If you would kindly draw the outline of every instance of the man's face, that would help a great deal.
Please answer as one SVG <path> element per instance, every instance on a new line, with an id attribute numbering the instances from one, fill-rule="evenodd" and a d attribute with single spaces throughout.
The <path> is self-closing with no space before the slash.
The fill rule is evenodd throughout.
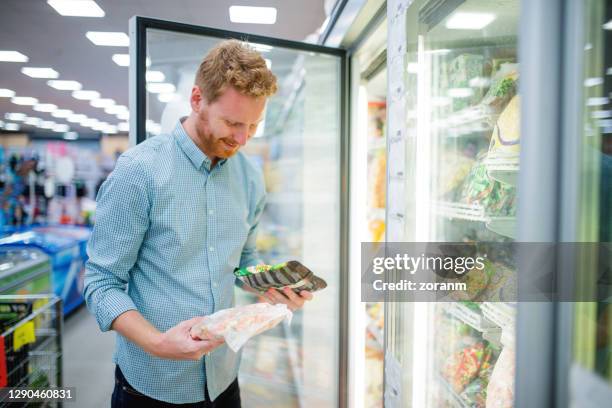
<path id="1" fill-rule="evenodd" d="M 243 95 L 232 87 L 227 87 L 221 95 L 212 103 L 207 102 L 197 86 L 193 87 L 191 99 L 192 106 L 197 118 L 196 124 L 198 136 L 209 157 L 223 159 L 231 157 L 255 134 L 258 124 L 262 121 L 267 97 L 254 97 Z"/>

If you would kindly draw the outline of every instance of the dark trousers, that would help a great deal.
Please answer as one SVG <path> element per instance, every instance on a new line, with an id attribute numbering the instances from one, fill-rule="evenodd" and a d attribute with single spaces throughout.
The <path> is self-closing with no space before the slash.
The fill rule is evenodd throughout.
<path id="1" fill-rule="evenodd" d="M 217 398 L 215 401 L 211 402 L 206 388 L 205 391 L 205 400 L 197 403 L 179 404 L 173 404 L 153 399 L 135 390 L 127 381 L 120 370 L 119 366 L 116 366 L 115 375 L 115 387 L 112 395 L 111 408 L 137 408 L 141 407 L 156 408 L 184 407 L 187 408 L 241 408 L 241 404 L 239 387 L 237 379 L 221 394 Z"/>

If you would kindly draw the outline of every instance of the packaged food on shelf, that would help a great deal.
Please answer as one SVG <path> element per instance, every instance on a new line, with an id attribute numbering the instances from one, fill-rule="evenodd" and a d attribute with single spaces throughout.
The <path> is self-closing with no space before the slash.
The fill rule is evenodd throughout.
<path id="1" fill-rule="evenodd" d="M 490 145 L 488 154 L 507 155 L 518 155 L 520 148 L 520 104 L 519 95 L 513 97 L 504 109 L 498 118 L 491 137 Z"/>
<path id="2" fill-rule="evenodd" d="M 287 286 L 297 293 L 304 291 L 314 292 L 323 289 L 327 287 L 327 283 L 298 261 L 294 260 L 273 265 L 267 265 L 263 264 L 244 268 L 238 268 L 234 271 L 234 275 L 244 283 L 256 290 L 263 292 L 271 288 L 281 289 Z"/>
<path id="3" fill-rule="evenodd" d="M 368 104 L 368 135 L 370 139 L 382 139 L 385 135 L 386 113 L 386 103 L 382 101 L 369 101 Z"/>
<path id="4" fill-rule="evenodd" d="M 485 214 L 492 216 L 514 216 L 516 212 L 516 206 L 515 202 L 516 196 L 516 188 L 510 185 L 505 184 L 491 178 L 484 163 L 482 154 L 480 154 L 477 161 L 472 168 L 463 185 L 461 196 L 461 202 L 469 204 L 477 204 L 485 208 Z"/>
<path id="5" fill-rule="evenodd" d="M 368 185 L 370 186 L 369 199 L 369 207 L 374 208 L 385 208 L 386 202 L 386 155 L 384 151 L 377 151 L 369 165 L 369 175 Z"/>
<path id="6" fill-rule="evenodd" d="M 442 375 L 450 384 L 455 392 L 459 393 L 463 392 L 467 385 L 477 378 L 483 362 L 488 362 L 491 358 L 492 349 L 483 342 L 478 342 L 473 345 L 467 347 L 450 357 L 442 369 Z"/>
<path id="7" fill-rule="evenodd" d="M 451 61 L 448 67 L 448 84 L 441 87 L 449 90 L 449 95 L 444 95 L 453 98 L 453 110 L 457 111 L 476 104 L 483 98 L 483 89 L 470 87 L 470 80 L 477 77 L 482 77 L 485 73 L 485 59 L 482 55 L 465 53 L 458 56 Z"/>
<path id="8" fill-rule="evenodd" d="M 455 192 L 465 180 L 474 164 L 474 159 L 470 157 L 450 151 L 443 152 L 440 162 L 442 165 L 440 169 L 438 188 L 438 196 L 442 198 L 447 197 L 451 199 L 454 198 Z"/>
<path id="9" fill-rule="evenodd" d="M 274 327 L 285 319 L 291 321 L 292 313 L 285 304 L 279 304 L 273 305 L 266 303 L 255 303 L 222 310 L 208 316 L 204 316 L 200 322 L 191 328 L 191 334 L 192 338 L 205 339 L 224 340 L 227 345 L 236 353 L 250 338 Z"/>
<path id="10" fill-rule="evenodd" d="M 490 378 L 487 389 L 486 408 L 512 408 L 514 403 L 514 389 L 515 367 L 515 352 L 513 347 L 505 346 L 501 352 L 498 358 Z"/>
<path id="11" fill-rule="evenodd" d="M 506 105 L 518 92 L 518 64 L 512 63 L 502 63 L 494 74 L 489 88 L 482 101 L 482 104 L 488 106 L 497 112 L 501 112 Z M 494 69 L 499 62 L 500 61 L 493 60 Z"/>

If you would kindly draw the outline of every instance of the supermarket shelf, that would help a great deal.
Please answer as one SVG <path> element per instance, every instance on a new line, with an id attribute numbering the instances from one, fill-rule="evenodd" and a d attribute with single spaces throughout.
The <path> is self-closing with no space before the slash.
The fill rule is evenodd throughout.
<path id="1" fill-rule="evenodd" d="M 500 182 L 514 186 L 516 186 L 519 167 L 519 154 L 513 154 L 509 155 L 501 154 L 490 154 L 484 159 L 484 164 L 490 177 Z"/>
<path id="2" fill-rule="evenodd" d="M 499 327 L 513 331 L 515 326 L 516 308 L 513 304 L 505 302 L 485 302 L 481 304 L 481 309 L 485 317 Z"/>
<path id="3" fill-rule="evenodd" d="M 494 123 L 496 119 L 491 110 L 483 105 L 476 105 L 451 114 L 433 123 L 433 128 L 439 130 L 443 136 L 450 137 L 458 137 L 469 136 L 485 132 L 492 132 Z"/>
<path id="4" fill-rule="evenodd" d="M 500 235 L 511 238 L 516 238 L 515 233 L 516 217 L 502 217 L 486 215 L 484 207 L 476 204 L 465 204 L 453 202 L 438 201 L 434 201 L 431 206 L 436 214 L 450 218 L 485 223 L 486 228 Z"/>
<path id="5" fill-rule="evenodd" d="M 480 332 L 493 331 L 493 332 L 500 331 L 494 323 L 484 318 L 482 314 L 473 310 L 461 303 L 452 303 L 449 305 L 444 306 L 445 311 L 452 316 L 458 319 Z"/>
<path id="6" fill-rule="evenodd" d="M 448 396 L 449 396 L 456 407 L 465 408 L 472 408 L 475 404 L 463 398 L 455 392 L 455 391 L 442 375 L 438 374 L 437 377 L 438 380 L 442 385 Z"/>

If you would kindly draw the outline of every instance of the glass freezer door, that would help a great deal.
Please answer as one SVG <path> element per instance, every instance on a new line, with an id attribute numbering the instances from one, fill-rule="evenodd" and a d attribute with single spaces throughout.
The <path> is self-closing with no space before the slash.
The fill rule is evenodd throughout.
<path id="1" fill-rule="evenodd" d="M 136 144 L 171 131 L 181 117 L 190 114 L 189 97 L 198 65 L 209 49 L 225 38 L 235 38 L 248 42 L 262 54 L 278 79 L 279 91 L 268 101 L 265 117 L 256 134 L 242 150 L 262 169 L 266 183 L 267 203 L 260 222 L 257 248 L 268 265 L 294 259 L 302 262 L 327 281 L 328 287 L 315 295 L 315 299 L 295 314 L 290 326 L 281 325 L 252 339 L 244 347 L 239 377 L 244 407 L 325 407 L 342 405 L 346 379 L 341 322 L 347 321 L 340 306 L 346 303 L 342 275 L 346 271 L 345 216 L 347 186 L 344 133 L 345 52 L 339 49 L 151 19 L 134 17 L 130 27 L 131 45 L 130 90 L 131 138 Z M 257 297 L 236 289 L 236 303 L 250 303 L 258 301 Z"/>
<path id="2" fill-rule="evenodd" d="M 513 406 L 516 297 L 507 296 L 515 268 L 513 259 L 502 255 L 500 243 L 511 243 L 516 237 L 517 176 L 519 171 L 520 133 L 520 113 L 518 43 L 519 1 L 447 0 L 395 1 L 389 8 L 390 89 L 389 130 L 388 241 L 419 242 L 494 243 L 489 252 L 497 251 L 479 272 L 467 272 L 480 283 L 471 287 L 463 300 L 450 303 L 388 303 L 386 311 L 385 400 L 388 406 L 415 407 L 468 407 Z"/>

